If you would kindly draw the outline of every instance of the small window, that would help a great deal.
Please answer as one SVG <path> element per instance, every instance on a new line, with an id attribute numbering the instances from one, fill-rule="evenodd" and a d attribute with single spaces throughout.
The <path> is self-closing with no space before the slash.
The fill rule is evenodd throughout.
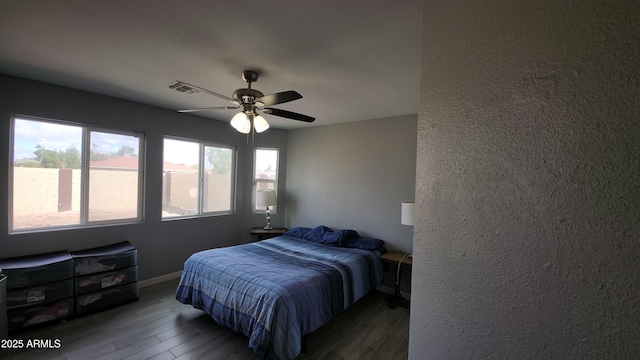
<path id="1" fill-rule="evenodd" d="M 256 148 L 254 156 L 254 172 L 253 195 L 254 212 L 259 213 L 263 213 L 267 209 L 263 206 L 261 207 L 257 205 L 257 191 L 268 189 L 277 191 L 278 167 L 278 149 L 272 148 Z M 276 213 L 277 206 L 273 206 L 271 209 L 271 213 Z"/>
<path id="2" fill-rule="evenodd" d="M 164 138 L 163 185 L 163 219 L 190 216 L 220 214 L 233 213 L 233 204 L 235 164 L 235 149 L 230 146 L 211 144 L 197 141 L 171 138 Z"/>
<path id="3" fill-rule="evenodd" d="M 118 132 L 57 121 L 14 116 L 12 123 L 12 142 L 11 193 L 10 210 L 11 218 L 10 231 L 15 232 L 47 228 L 63 228 L 99 224 L 141 222 L 142 218 L 142 148 L 143 136 L 139 134 Z"/>

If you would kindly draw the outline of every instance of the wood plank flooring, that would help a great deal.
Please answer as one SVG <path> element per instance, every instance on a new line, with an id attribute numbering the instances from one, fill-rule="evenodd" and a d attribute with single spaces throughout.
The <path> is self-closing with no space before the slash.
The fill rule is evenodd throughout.
<path id="1" fill-rule="evenodd" d="M 0 350 L 0 359 L 45 359 L 49 360 L 64 359 L 72 360 L 147 359 L 159 360 L 170 359 L 216 359 L 253 360 L 257 358 L 248 346 L 248 338 L 218 325 L 207 314 L 175 300 L 174 292 L 177 285 L 177 279 L 139 289 L 140 300 L 108 310 L 18 334 L 11 339 L 21 339 L 25 342 L 40 339 L 61 342 L 58 349 Z M 407 359 L 408 348 L 409 311 L 405 308 L 389 309 L 384 301 L 384 294 L 366 297 L 338 316 L 328 324 L 309 335 L 307 340 L 308 352 L 296 357 L 300 360 L 323 359 Z"/>

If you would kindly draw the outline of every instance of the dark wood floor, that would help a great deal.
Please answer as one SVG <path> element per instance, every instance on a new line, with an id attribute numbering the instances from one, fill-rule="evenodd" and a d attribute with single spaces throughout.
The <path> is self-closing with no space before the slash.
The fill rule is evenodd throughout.
<path id="1" fill-rule="evenodd" d="M 81 360 L 114 359 L 227 359 L 248 360 L 257 358 L 249 348 L 247 338 L 214 323 L 208 315 L 176 301 L 174 296 L 177 280 L 172 280 L 140 289 L 140 300 L 108 310 L 18 334 L 11 338 L 27 341 L 36 339 L 61 341 L 59 349 L 0 350 L 0 359 L 77 359 Z M 308 352 L 296 358 L 302 360 L 321 359 L 407 359 L 408 344 L 409 312 L 406 308 L 389 309 L 384 302 L 384 294 L 366 297 L 323 327 L 307 337 Z"/>

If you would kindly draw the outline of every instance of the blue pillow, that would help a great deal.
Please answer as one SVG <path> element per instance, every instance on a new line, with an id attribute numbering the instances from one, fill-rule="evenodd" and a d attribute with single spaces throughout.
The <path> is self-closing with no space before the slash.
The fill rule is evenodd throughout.
<path id="1" fill-rule="evenodd" d="M 285 235 L 300 238 L 304 238 L 304 234 L 312 229 L 308 228 L 302 227 L 296 227 L 291 229 L 290 229 L 283 234 Z"/>
<path id="2" fill-rule="evenodd" d="M 317 226 L 308 233 L 304 238 L 311 241 L 322 244 L 332 246 L 342 246 L 343 236 L 342 232 L 334 232 L 332 229 L 325 226 Z"/>
<path id="3" fill-rule="evenodd" d="M 387 251 L 384 245 L 384 241 L 383 240 L 372 238 L 359 237 L 355 238 L 347 239 L 342 246 L 346 247 L 363 249 L 368 250 L 378 250 L 382 254 L 386 253 Z"/>
<path id="4" fill-rule="evenodd" d="M 284 235 L 292 236 L 318 243 L 330 246 L 341 246 L 345 240 L 360 236 L 353 230 L 347 230 L 349 229 L 335 231 L 328 227 L 324 226 L 318 226 L 314 228 L 297 227 L 289 230 Z"/>

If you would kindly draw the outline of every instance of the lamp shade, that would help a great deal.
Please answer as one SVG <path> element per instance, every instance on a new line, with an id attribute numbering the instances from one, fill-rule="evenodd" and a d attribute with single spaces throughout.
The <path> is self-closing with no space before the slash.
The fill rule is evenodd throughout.
<path id="1" fill-rule="evenodd" d="M 254 128 L 257 133 L 261 133 L 265 131 L 269 128 L 269 125 L 265 118 L 259 115 L 254 117 L 253 122 L 254 120 Z"/>
<path id="2" fill-rule="evenodd" d="M 251 130 L 251 123 L 249 119 L 245 113 L 243 112 L 239 112 L 239 113 L 235 115 L 232 119 L 230 123 L 237 131 L 244 134 L 248 134 Z"/>
<path id="3" fill-rule="evenodd" d="M 401 224 L 406 225 L 414 225 L 414 203 L 410 203 L 406 202 L 408 203 L 402 203 L 401 212 Z"/>
<path id="4" fill-rule="evenodd" d="M 266 189 L 264 190 L 258 190 L 257 194 L 257 198 L 256 200 L 257 206 L 262 207 L 273 206 L 277 204 L 277 201 L 276 194 L 275 190 L 270 189 Z"/>

